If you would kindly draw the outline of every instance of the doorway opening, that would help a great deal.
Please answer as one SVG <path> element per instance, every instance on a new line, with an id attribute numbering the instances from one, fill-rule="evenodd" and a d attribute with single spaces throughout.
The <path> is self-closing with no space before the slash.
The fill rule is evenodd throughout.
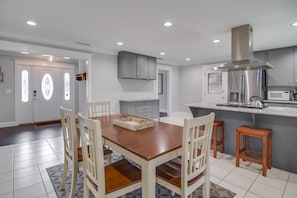
<path id="1" fill-rule="evenodd" d="M 159 69 L 158 72 L 158 93 L 159 105 L 159 109 L 160 117 L 167 117 L 169 112 L 168 109 L 168 75 L 168 71 L 166 70 Z"/>

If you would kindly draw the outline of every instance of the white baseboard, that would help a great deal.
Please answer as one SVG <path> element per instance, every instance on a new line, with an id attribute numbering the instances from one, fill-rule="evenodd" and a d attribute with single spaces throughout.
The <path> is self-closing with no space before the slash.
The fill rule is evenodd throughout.
<path id="1" fill-rule="evenodd" d="M 18 126 L 18 123 L 15 121 L 11 122 L 6 122 L 0 123 L 0 128 L 10 127 L 14 126 Z"/>

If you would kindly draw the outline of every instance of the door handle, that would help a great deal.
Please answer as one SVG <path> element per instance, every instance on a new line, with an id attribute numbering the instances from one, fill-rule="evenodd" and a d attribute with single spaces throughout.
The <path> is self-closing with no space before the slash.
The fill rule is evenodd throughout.
<path id="1" fill-rule="evenodd" d="M 37 91 L 35 89 L 33 92 L 33 100 L 36 100 L 37 98 Z"/>

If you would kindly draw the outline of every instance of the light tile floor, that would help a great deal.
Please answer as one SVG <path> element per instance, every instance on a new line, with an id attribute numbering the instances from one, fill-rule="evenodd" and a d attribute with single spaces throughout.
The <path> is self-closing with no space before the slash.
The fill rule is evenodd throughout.
<path id="1" fill-rule="evenodd" d="M 57 137 L 31 142 L 0 147 L 0 198 L 55 198 L 56 196 L 45 168 L 63 163 L 63 142 L 62 137 Z M 236 193 L 236 197 L 255 198 L 263 197 L 272 198 L 297 198 L 297 175 L 289 172 L 274 168 L 267 171 L 267 177 L 263 177 L 261 173 L 261 166 L 259 165 L 247 162 L 241 162 L 240 168 L 235 168 L 235 157 L 230 155 L 218 153 L 217 159 L 211 157 L 210 161 L 211 165 L 211 181 L 220 185 Z M 189 113 L 175 113 L 167 117 L 161 118 L 161 121 L 183 126 L 183 119 L 192 117 Z"/>

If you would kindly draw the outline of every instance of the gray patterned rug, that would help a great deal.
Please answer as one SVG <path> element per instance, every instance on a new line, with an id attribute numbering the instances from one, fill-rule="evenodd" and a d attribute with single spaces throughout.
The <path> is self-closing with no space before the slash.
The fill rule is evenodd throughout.
<path id="1" fill-rule="evenodd" d="M 47 171 L 52 183 L 58 198 L 64 198 L 69 197 L 69 195 L 71 184 L 71 168 L 68 169 L 68 172 L 67 179 L 65 187 L 65 191 L 60 191 L 61 182 L 63 174 L 63 164 L 62 164 L 47 168 Z M 232 192 L 220 186 L 213 183 L 211 183 L 211 198 L 231 198 L 235 196 L 235 193 Z M 178 195 L 172 195 L 169 190 L 157 184 L 156 185 L 156 197 L 159 198 L 176 198 L 181 197 Z M 80 198 L 84 197 L 83 196 L 83 169 L 81 168 L 78 174 L 78 179 L 76 189 L 75 197 Z M 127 198 L 141 198 L 141 189 L 137 190 L 127 194 L 126 195 Z M 201 188 L 199 188 L 193 193 L 193 197 L 202 197 L 202 193 Z M 90 192 L 90 197 L 95 197 Z"/>

